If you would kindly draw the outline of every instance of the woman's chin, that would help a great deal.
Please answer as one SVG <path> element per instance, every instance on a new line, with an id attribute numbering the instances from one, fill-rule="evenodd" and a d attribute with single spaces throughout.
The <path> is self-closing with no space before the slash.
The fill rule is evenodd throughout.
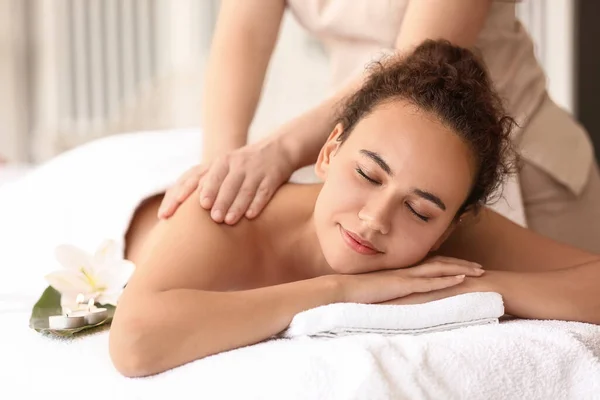
<path id="1" fill-rule="evenodd" d="M 336 262 L 330 262 L 329 264 L 331 268 L 335 274 L 358 274 L 371 272 L 375 270 L 364 265 L 353 262 L 342 260 L 336 260 Z"/>

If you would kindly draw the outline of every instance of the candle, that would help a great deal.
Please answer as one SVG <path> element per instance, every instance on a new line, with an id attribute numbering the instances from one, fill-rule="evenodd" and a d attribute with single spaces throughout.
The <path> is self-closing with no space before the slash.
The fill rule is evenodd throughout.
<path id="1" fill-rule="evenodd" d="M 95 298 L 90 298 L 87 304 L 87 311 L 84 317 L 86 319 L 86 323 L 90 325 L 94 325 L 103 321 L 108 317 L 108 312 L 106 308 L 99 308 L 95 307 Z"/>
<path id="2" fill-rule="evenodd" d="M 62 315 L 58 315 L 54 316 L 49 316 L 49 328 L 58 330 L 67 329 L 73 329 L 82 327 L 86 324 L 84 316 Z"/>
<path id="3" fill-rule="evenodd" d="M 68 310 L 70 311 L 68 312 L 85 310 L 89 308 L 89 303 L 85 303 L 85 298 L 84 294 L 80 293 L 76 296 L 76 298 L 75 303 L 71 303 L 67 304 L 63 307 L 63 313 L 67 313 L 64 310 Z M 90 302 L 91 300 L 93 305 L 94 298 L 90 298 Z"/>
<path id="4" fill-rule="evenodd" d="M 94 307 L 94 309 L 92 309 L 86 312 L 86 315 L 84 315 L 87 324 L 92 325 L 98 324 L 99 323 L 105 320 L 108 316 L 108 312 L 106 308 L 98 308 Z"/>
<path id="5" fill-rule="evenodd" d="M 49 319 L 49 325 L 50 329 L 74 329 L 89 325 L 95 325 L 105 320 L 108 316 L 108 312 L 106 308 L 99 308 L 95 307 L 93 297 L 89 300 L 85 308 L 80 307 L 83 300 L 83 295 L 77 297 L 77 303 L 75 311 L 65 307 L 63 309 L 64 315 L 50 316 Z"/>

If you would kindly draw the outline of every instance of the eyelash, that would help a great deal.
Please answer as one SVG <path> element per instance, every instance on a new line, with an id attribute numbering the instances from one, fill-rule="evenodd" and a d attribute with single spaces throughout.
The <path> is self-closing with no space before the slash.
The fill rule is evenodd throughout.
<path id="1" fill-rule="evenodd" d="M 356 170 L 357 173 L 366 180 L 371 183 L 375 185 L 380 186 L 381 184 L 382 183 L 371 178 L 367 175 L 364 172 L 360 167 L 357 167 Z"/>
<path id="2" fill-rule="evenodd" d="M 355 170 L 361 177 L 370 183 L 380 187 L 381 183 L 371 178 L 367 175 L 365 173 L 359 166 Z M 413 209 L 411 205 L 407 203 L 406 206 L 413 215 L 425 222 L 429 222 L 429 217 L 424 216 L 418 213 Z"/>
<path id="3" fill-rule="evenodd" d="M 427 222 L 429 221 L 429 217 L 424 216 L 418 213 L 407 203 L 406 205 L 410 212 L 412 213 L 418 218 L 425 222 Z"/>

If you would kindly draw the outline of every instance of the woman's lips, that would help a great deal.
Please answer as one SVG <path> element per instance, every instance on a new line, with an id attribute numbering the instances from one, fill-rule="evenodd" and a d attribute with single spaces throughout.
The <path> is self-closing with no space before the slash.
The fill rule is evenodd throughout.
<path id="1" fill-rule="evenodd" d="M 351 232 L 347 231 L 340 225 L 340 233 L 346 244 L 353 250 L 360 254 L 367 255 L 372 255 L 380 253 L 380 251 L 376 250 L 373 245 L 368 242 L 363 240 L 355 234 Z"/>

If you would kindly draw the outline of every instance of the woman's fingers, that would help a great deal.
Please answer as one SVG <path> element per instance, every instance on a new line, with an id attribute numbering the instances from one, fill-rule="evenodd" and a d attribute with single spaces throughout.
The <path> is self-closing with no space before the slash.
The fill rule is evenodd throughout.
<path id="1" fill-rule="evenodd" d="M 408 276 L 418 278 L 430 278 L 444 276 L 464 274 L 470 276 L 478 276 L 482 274 L 484 270 L 480 264 L 475 263 L 463 260 L 453 259 L 431 259 L 420 265 L 403 270 Z"/>
<path id="2" fill-rule="evenodd" d="M 416 278 L 432 278 L 445 276 L 458 275 L 464 274 L 468 276 L 479 276 L 484 273 L 483 268 L 476 266 L 467 266 L 452 264 L 426 264 L 419 267 L 418 271 L 414 271 L 409 275 Z"/>
<path id="3" fill-rule="evenodd" d="M 424 263 L 437 262 L 449 264 L 454 264 L 466 266 L 477 266 L 481 267 L 481 265 L 477 263 L 462 259 L 452 257 L 440 256 L 435 256 L 433 257 L 425 260 Z"/>
<path id="4" fill-rule="evenodd" d="M 412 286 L 412 293 L 422 293 L 429 292 L 446 288 L 454 286 L 459 284 L 463 282 L 465 278 L 465 274 L 460 275 L 446 276 L 442 277 L 432 278 L 414 278 Z"/>

